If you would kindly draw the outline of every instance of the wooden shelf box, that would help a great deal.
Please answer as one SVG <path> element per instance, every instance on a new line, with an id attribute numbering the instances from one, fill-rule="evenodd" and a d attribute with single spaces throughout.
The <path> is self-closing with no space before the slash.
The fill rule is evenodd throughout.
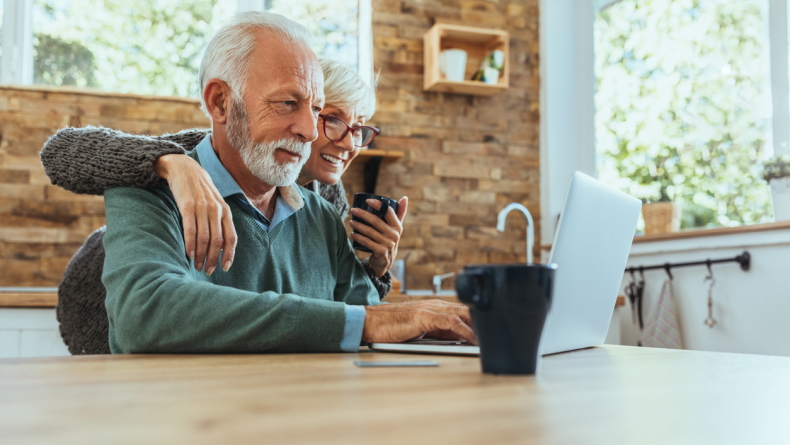
<path id="1" fill-rule="evenodd" d="M 435 24 L 424 36 L 424 91 L 490 96 L 495 95 L 509 87 L 509 36 L 506 31 L 447 24 Z M 467 52 L 467 63 L 463 82 L 447 81 L 441 72 L 439 64 L 439 53 L 446 49 L 460 49 Z M 470 80 L 478 70 L 483 59 L 493 50 L 500 50 L 504 52 L 504 66 L 497 85 L 490 85 L 483 82 Z"/>

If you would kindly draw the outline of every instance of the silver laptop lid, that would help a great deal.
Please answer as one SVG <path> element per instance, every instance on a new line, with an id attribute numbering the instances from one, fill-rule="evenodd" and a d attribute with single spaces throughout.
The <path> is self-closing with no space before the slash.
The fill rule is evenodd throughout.
<path id="1" fill-rule="evenodd" d="M 641 201 L 629 195 L 604 185 L 595 179 L 580 172 L 575 172 L 566 195 L 564 207 L 556 230 L 549 261 L 558 265 L 551 309 L 548 315 L 541 340 L 541 354 L 549 354 L 588 347 L 602 344 L 606 336 L 634 236 L 641 207 Z"/>

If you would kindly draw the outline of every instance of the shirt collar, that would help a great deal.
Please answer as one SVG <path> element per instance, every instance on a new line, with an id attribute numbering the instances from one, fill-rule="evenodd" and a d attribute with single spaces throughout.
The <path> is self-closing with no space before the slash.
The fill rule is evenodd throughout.
<path id="1" fill-rule="evenodd" d="M 215 153 L 211 140 L 211 136 L 209 133 L 196 147 L 196 149 L 201 166 L 206 170 L 220 194 L 224 198 L 238 194 L 244 195 L 242 189 L 223 165 Z M 304 205 L 304 197 L 301 190 L 295 183 L 291 185 L 283 187 L 278 187 L 279 195 L 294 211 L 300 210 Z"/>

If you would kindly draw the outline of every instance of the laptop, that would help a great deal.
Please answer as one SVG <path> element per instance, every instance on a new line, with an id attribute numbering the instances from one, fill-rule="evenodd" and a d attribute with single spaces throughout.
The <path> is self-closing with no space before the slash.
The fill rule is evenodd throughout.
<path id="1" fill-rule="evenodd" d="M 633 239 L 641 207 L 641 201 L 625 193 L 604 185 L 595 179 L 580 172 L 575 172 L 572 176 L 550 254 L 549 263 L 557 264 L 552 304 L 542 333 L 540 349 L 542 355 L 551 354 L 601 345 L 606 337 Z M 401 343 L 371 343 L 369 348 L 379 351 L 460 355 L 479 355 L 479 347 L 464 341 L 440 341 L 421 340 Z"/>

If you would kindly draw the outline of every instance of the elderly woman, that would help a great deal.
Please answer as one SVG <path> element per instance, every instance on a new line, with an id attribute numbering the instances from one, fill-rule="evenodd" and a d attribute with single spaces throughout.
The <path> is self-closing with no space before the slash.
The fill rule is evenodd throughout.
<path id="1" fill-rule="evenodd" d="M 167 181 L 181 212 L 186 252 L 193 259 L 196 268 L 210 274 L 215 270 L 222 250 L 223 268 L 230 267 L 235 249 L 235 234 L 230 211 L 206 172 L 194 160 L 182 154 L 193 149 L 207 134 L 207 130 L 189 130 L 157 137 L 131 135 L 103 128 L 88 127 L 62 129 L 46 143 L 41 153 L 41 160 L 52 183 L 76 193 L 101 195 L 105 189 L 120 186 L 151 187 Z M 342 175 L 359 152 L 371 143 L 379 130 L 363 124 L 375 113 L 376 102 L 373 90 L 353 71 L 333 61 L 324 60 L 320 62 L 324 75 L 326 104 L 318 120 L 318 137 L 312 144 L 311 155 L 301 171 L 299 182 L 329 201 L 345 219 L 349 208 L 341 180 Z M 107 334 L 108 330 L 104 301 L 106 293 L 101 281 L 104 252 L 102 241 L 105 227 L 91 234 L 70 262 L 59 287 L 58 317 L 63 337 L 72 354 L 109 353 Z M 398 214 L 389 213 L 384 221 L 371 219 L 373 227 L 351 224 L 357 233 L 351 235 L 354 240 L 371 249 L 373 254 L 362 263 L 382 299 L 391 289 L 390 268 L 395 258 L 408 203 L 405 197 L 400 200 Z M 87 316 L 92 321 L 90 326 L 83 325 Z M 370 202 L 375 207 L 381 204 Z"/>

